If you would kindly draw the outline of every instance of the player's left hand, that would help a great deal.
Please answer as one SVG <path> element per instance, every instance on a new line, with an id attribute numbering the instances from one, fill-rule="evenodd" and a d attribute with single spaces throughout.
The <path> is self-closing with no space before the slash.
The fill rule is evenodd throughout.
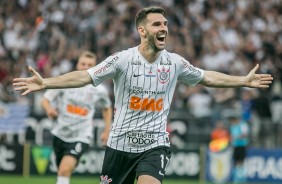
<path id="1" fill-rule="evenodd" d="M 268 88 L 270 83 L 272 83 L 273 77 L 269 74 L 258 74 L 254 73 L 258 70 L 259 66 L 258 63 L 249 73 L 246 77 L 247 79 L 246 83 L 246 87 L 257 88 Z"/>

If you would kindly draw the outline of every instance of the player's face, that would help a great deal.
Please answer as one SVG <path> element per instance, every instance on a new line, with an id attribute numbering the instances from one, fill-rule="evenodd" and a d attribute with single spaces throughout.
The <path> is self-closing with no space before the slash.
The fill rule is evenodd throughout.
<path id="1" fill-rule="evenodd" d="M 168 32 L 168 28 L 167 26 L 168 22 L 162 14 L 156 13 L 151 13 L 147 15 L 147 22 L 145 28 L 146 36 L 145 36 L 149 46 L 153 48 L 154 50 L 159 51 L 163 50 L 165 48 L 166 38 Z"/>
<path id="2" fill-rule="evenodd" d="M 76 67 L 78 71 L 79 70 L 86 70 L 96 65 L 96 60 L 92 58 L 85 57 L 81 57 L 81 59 L 80 57 Z"/>

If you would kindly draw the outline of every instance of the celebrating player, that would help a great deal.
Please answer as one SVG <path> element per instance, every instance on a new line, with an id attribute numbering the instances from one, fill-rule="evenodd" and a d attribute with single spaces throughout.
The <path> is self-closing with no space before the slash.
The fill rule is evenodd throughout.
<path id="1" fill-rule="evenodd" d="M 112 118 L 112 112 L 111 101 L 108 95 L 107 89 L 102 85 L 94 87 L 90 84 L 80 88 L 62 89 L 51 89 L 46 91 L 42 101 L 42 105 L 50 119 L 56 120 L 55 126 L 52 130 L 52 134 L 54 135 L 53 142 L 53 146 L 56 158 L 56 164 L 58 168 L 57 175 L 57 180 L 56 184 L 69 184 L 72 173 L 80 158 L 88 149 L 93 137 L 92 119 L 95 112 L 95 107 L 99 105 L 102 109 L 102 113 L 105 125 L 105 129 L 101 135 L 102 142 L 105 146 L 109 134 Z M 86 70 L 96 65 L 96 54 L 89 52 L 83 52 L 79 58 L 76 67 L 77 71 Z M 56 103 L 57 108 L 52 104 Z"/>
<path id="2" fill-rule="evenodd" d="M 110 132 L 105 154 L 101 178 L 101 183 L 110 181 L 113 184 L 133 184 L 136 177 L 138 184 L 160 184 L 162 181 L 171 156 L 170 145 L 168 134 L 166 130 L 167 118 L 172 100 L 174 91 L 178 80 L 192 86 L 199 84 L 210 87 L 244 87 L 267 88 L 272 81 L 271 75 L 255 73 L 259 66 L 257 65 L 245 76 L 232 76 L 213 71 L 207 71 L 193 66 L 185 59 L 177 54 L 169 52 L 165 50 L 166 41 L 168 34 L 168 22 L 165 16 L 165 10 L 159 7 L 148 7 L 139 11 L 136 16 L 136 27 L 141 39 L 140 45 L 117 53 L 107 58 L 98 65 L 87 70 L 71 72 L 57 77 L 43 79 L 32 67 L 28 67 L 33 76 L 29 78 L 18 78 L 14 79 L 15 90 L 23 91 L 22 95 L 43 89 L 60 88 L 80 87 L 91 83 L 95 86 L 110 78 L 114 80 L 115 104 L 115 109 L 114 122 Z"/>

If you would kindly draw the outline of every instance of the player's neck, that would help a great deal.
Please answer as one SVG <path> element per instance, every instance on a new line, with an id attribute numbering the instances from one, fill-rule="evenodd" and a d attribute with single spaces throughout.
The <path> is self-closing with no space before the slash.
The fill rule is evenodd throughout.
<path id="1" fill-rule="evenodd" d="M 138 46 L 138 49 L 140 53 L 149 63 L 153 63 L 158 57 L 160 55 L 160 51 L 156 51 L 151 48 L 150 48 L 147 46 L 145 46 L 141 44 L 141 45 Z"/>

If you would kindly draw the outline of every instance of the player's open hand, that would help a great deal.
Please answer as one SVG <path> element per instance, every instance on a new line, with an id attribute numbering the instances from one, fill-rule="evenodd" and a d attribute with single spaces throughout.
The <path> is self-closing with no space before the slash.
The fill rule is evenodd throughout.
<path id="1" fill-rule="evenodd" d="M 271 83 L 272 83 L 273 77 L 269 74 L 257 74 L 255 73 L 259 67 L 258 63 L 249 73 L 246 77 L 247 77 L 246 87 L 257 88 L 268 88 Z"/>
<path id="2" fill-rule="evenodd" d="M 15 90 L 18 91 L 22 91 L 21 95 L 26 95 L 31 92 L 41 90 L 44 88 L 43 81 L 43 79 L 38 72 L 37 72 L 30 66 L 29 65 L 28 69 L 32 74 L 34 76 L 27 78 L 15 78 L 13 81 L 13 85 Z"/>

